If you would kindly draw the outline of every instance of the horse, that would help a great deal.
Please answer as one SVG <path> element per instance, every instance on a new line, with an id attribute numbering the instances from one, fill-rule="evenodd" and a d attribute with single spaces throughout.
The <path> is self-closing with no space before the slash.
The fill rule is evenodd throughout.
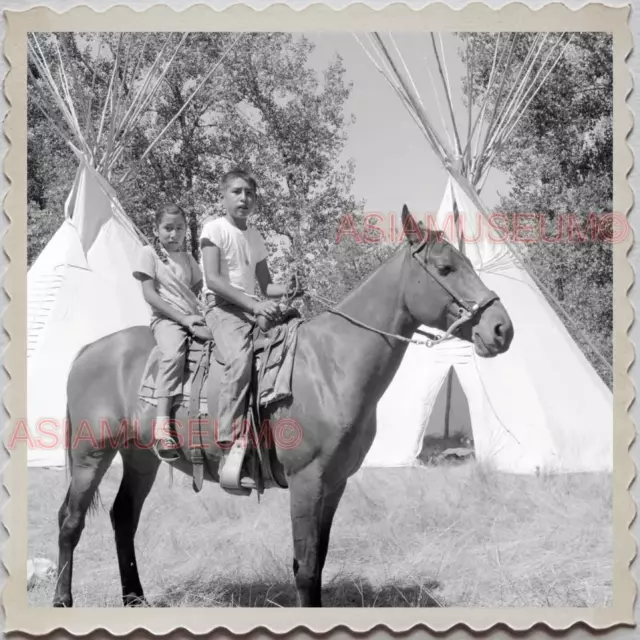
<path id="1" fill-rule="evenodd" d="M 288 488 L 294 552 L 293 571 L 299 607 L 322 607 L 322 577 L 333 519 L 349 478 L 360 468 L 376 434 L 376 405 L 391 382 L 416 331 L 423 324 L 472 343 L 479 357 L 491 358 L 507 351 L 515 334 L 511 320 L 499 297 L 485 286 L 467 258 L 442 236 L 417 224 L 405 205 L 401 214 L 404 239 L 397 250 L 335 306 L 303 321 L 298 327 L 297 346 L 291 376 L 291 401 L 267 408 L 265 417 L 272 421 L 288 418 L 301 427 L 296 447 L 275 444 L 274 465 Z M 137 390 L 155 342 L 149 327 L 131 327 L 102 338 L 84 348 L 75 359 L 68 378 L 67 415 L 67 463 L 71 473 L 68 491 L 59 512 L 59 555 L 54 607 L 73 607 L 72 590 L 73 553 L 81 535 L 88 510 L 96 504 L 98 486 L 119 450 L 123 465 L 122 481 L 109 514 L 115 536 L 124 606 L 147 606 L 137 567 L 134 540 L 144 502 L 153 485 L 161 463 L 149 447 L 132 447 L 111 438 L 78 438 L 77 446 L 70 446 L 84 422 L 118 424 L 137 417 L 140 428 L 150 435 L 153 407 L 143 408 Z M 190 462 L 182 459 L 172 465 L 188 475 L 194 469 Z M 206 481 L 219 481 L 214 471 L 205 476 Z M 210 375 L 220 375 L 212 359 Z M 214 416 L 210 396 L 209 413 Z"/>

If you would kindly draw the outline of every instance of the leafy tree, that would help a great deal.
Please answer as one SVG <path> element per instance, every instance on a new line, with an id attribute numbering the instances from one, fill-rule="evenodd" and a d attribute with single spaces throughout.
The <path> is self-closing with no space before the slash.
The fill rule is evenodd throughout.
<path id="1" fill-rule="evenodd" d="M 27 165 L 28 178 L 27 191 L 28 214 L 27 218 L 28 238 L 28 265 L 32 264 L 56 231 L 64 219 L 64 204 L 75 174 L 75 157 L 71 155 L 68 148 L 33 101 L 28 100 Z"/>
<path id="2" fill-rule="evenodd" d="M 518 214 L 532 214 L 544 220 L 543 231 L 535 242 L 519 243 L 518 247 L 530 262 L 537 277 L 581 329 L 578 333 L 570 324 L 566 326 L 605 381 L 611 385 L 611 374 L 580 334 L 586 334 L 610 363 L 612 358 L 612 244 L 607 239 L 605 215 L 612 211 L 613 197 L 612 166 L 612 42 L 609 34 L 575 33 L 564 54 L 522 116 L 518 124 L 495 158 L 494 165 L 510 176 L 510 193 L 502 198 L 497 210 L 509 217 L 512 233 Z M 472 95 L 477 102 L 487 90 L 494 55 L 495 37 L 489 34 L 473 34 L 469 39 L 473 53 L 471 82 L 464 87 L 466 96 Z M 508 70 L 506 55 L 496 69 L 499 77 L 508 72 L 510 85 L 531 46 L 533 34 L 519 34 Z M 489 99 L 491 115 L 499 89 L 499 83 L 494 83 Z M 549 34 L 548 43 L 554 42 L 561 34 Z M 460 53 L 466 61 L 466 47 Z M 559 236 L 560 242 L 548 241 Z"/>
<path id="3" fill-rule="evenodd" d="M 350 194 L 354 163 L 338 164 L 351 119 L 343 110 L 351 88 L 344 83 L 344 65 L 338 55 L 319 76 L 307 63 L 313 46 L 306 38 L 284 33 L 247 34 L 235 45 L 214 74 L 185 107 L 186 101 L 238 35 L 221 33 L 197 33 L 188 36 L 148 108 L 115 163 L 111 178 L 124 208 L 146 235 L 152 237 L 153 210 L 163 201 L 170 200 L 182 206 L 189 216 L 189 248 L 198 257 L 198 229 L 205 218 L 222 212 L 218 184 L 223 173 L 234 165 L 246 166 L 256 175 L 260 186 L 260 200 L 255 223 L 275 251 L 270 261 L 275 272 L 295 268 L 304 280 L 314 282 L 319 293 L 323 287 L 326 256 L 330 255 L 341 216 L 362 210 Z M 65 44 L 66 57 L 85 89 L 79 103 L 93 93 L 91 117 L 95 137 L 120 40 L 116 34 L 103 39 L 102 56 L 96 56 L 96 39 L 90 33 Z M 152 34 L 147 38 L 137 77 L 144 78 L 168 36 Z M 56 183 L 66 195 L 71 176 L 51 175 L 40 180 L 47 191 Z M 39 163 L 46 160 L 38 146 L 32 147 L 30 180 Z M 141 161 L 144 152 L 183 107 L 182 113 Z M 334 290 L 337 278 L 347 277 L 336 264 L 337 271 L 326 289 Z M 137 85 L 125 76 L 124 93 L 133 92 Z M 137 56 L 142 43 L 134 43 L 130 56 Z M 127 44 L 121 46 L 120 55 L 128 55 Z M 175 38 L 166 51 L 172 51 L 179 40 Z M 108 111 L 104 128 L 111 124 Z"/>

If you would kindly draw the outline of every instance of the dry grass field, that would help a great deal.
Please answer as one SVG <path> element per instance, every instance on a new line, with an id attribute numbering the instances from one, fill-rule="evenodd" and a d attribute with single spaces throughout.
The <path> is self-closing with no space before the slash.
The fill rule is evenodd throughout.
<path id="1" fill-rule="evenodd" d="M 364 470 L 351 480 L 336 516 L 324 577 L 324 606 L 363 607 L 450 606 L 532 607 L 563 606 L 592 607 L 612 604 L 612 565 L 611 484 L 609 475 L 584 475 L 534 478 L 499 475 L 471 462 L 463 465 L 422 469 Z M 162 470 L 145 505 L 136 541 L 141 580 L 152 606 L 292 606 L 296 602 L 291 567 L 292 550 L 287 491 L 269 491 L 261 499 L 231 497 L 210 483 L 195 495 L 189 478 L 176 473 L 171 487 L 167 468 Z M 116 553 L 108 513 L 119 484 L 121 469 L 113 466 L 100 487 L 104 509 L 89 517 L 75 556 L 74 592 L 75 606 L 121 606 Z M 57 512 L 67 488 L 64 470 L 29 469 L 29 558 L 43 557 L 57 562 Z M 29 592 L 30 606 L 50 606 L 55 579 L 39 581 Z"/>

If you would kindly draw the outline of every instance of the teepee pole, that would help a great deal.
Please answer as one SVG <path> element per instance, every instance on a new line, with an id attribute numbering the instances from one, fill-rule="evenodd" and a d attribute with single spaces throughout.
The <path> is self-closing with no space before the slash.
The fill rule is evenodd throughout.
<path id="1" fill-rule="evenodd" d="M 107 138 L 107 147 L 101 163 L 102 164 L 105 177 L 107 176 L 107 171 L 108 161 L 113 145 L 113 139 L 116 123 L 116 115 L 119 93 L 121 82 L 118 82 L 118 85 L 111 92 L 111 114 L 108 137 Z M 114 66 L 114 76 L 118 72 L 121 62 L 121 57 L 122 45 L 124 36 L 121 33 L 118 43 L 118 47 L 116 53 L 116 58 Z"/>
<path id="2" fill-rule="evenodd" d="M 437 142 L 438 153 L 451 162 L 451 154 L 438 135 L 436 131 L 432 128 L 426 115 L 419 107 L 402 77 L 399 73 L 384 43 L 377 32 L 374 32 L 374 36 L 393 71 L 416 114 L 423 123 L 425 131 L 428 131 L 428 139 L 433 145 L 433 141 Z"/>
<path id="3" fill-rule="evenodd" d="M 428 120 L 426 113 L 426 108 L 424 104 L 411 74 L 404 61 L 404 59 L 391 34 L 388 34 L 404 67 L 407 76 L 408 76 L 414 91 L 416 97 L 419 102 L 421 107 L 420 112 L 424 114 L 424 118 Z M 423 134 L 425 130 L 426 130 L 423 124 Z M 445 127 L 448 138 L 448 132 Z M 444 116 L 442 113 L 443 119 L 444 124 Z M 417 104 L 415 106 L 417 109 Z M 451 143 L 451 139 L 449 138 L 449 139 Z M 436 94 L 437 97 L 437 91 Z M 439 106 L 439 100 L 438 103 Z"/>
<path id="4" fill-rule="evenodd" d="M 70 137 L 64 132 L 60 129 L 53 118 L 47 112 L 43 105 L 40 101 L 36 96 L 31 96 L 30 99 L 32 99 L 36 105 L 40 110 L 55 130 L 60 136 L 71 148 L 75 150 L 79 153 L 81 153 L 77 148 L 72 142 Z"/>
<path id="5" fill-rule="evenodd" d="M 498 122 L 502 122 L 505 113 L 511 103 L 511 102 L 517 87 L 518 89 L 523 85 L 520 81 L 526 68 L 529 58 L 531 57 L 536 46 L 541 37 L 539 32 L 535 37 L 523 62 L 521 63 L 508 95 L 506 99 L 505 99 L 498 116 Z M 514 46 L 518 35 L 517 33 L 514 42 Z"/>
<path id="6" fill-rule="evenodd" d="M 136 63 L 133 68 L 131 78 L 131 82 L 132 84 L 137 76 L 138 69 L 143 59 L 144 53 L 149 37 L 150 33 L 147 33 L 144 40 L 142 45 L 140 51 L 137 56 Z"/>
<path id="7" fill-rule="evenodd" d="M 523 68 L 531 57 L 531 60 L 524 70 L 524 74 L 521 80 L 514 84 L 517 88 L 510 102 L 506 103 L 500 111 L 500 114 L 497 120 L 501 124 L 517 103 L 519 97 L 526 87 L 527 78 L 530 74 L 548 34 L 545 34 L 540 45 L 536 44 L 539 38 L 536 38 L 535 43 L 531 48 L 523 66 Z M 485 157 L 489 148 L 493 141 L 495 134 L 495 130 L 494 126 L 490 126 L 487 132 L 481 148 L 480 158 Z M 481 175 L 483 169 L 476 169 L 476 174 Z M 494 115 L 496 115 L 497 105 L 494 110 Z"/>
<path id="8" fill-rule="evenodd" d="M 466 67 L 467 85 L 469 90 L 468 109 L 467 136 L 467 141 L 463 153 L 465 168 L 468 169 L 471 162 L 469 142 L 471 138 L 472 126 L 472 115 L 473 95 L 472 91 L 473 63 L 473 52 L 469 53 L 469 37 L 467 33 L 466 41 L 467 47 Z"/>
<path id="9" fill-rule="evenodd" d="M 572 33 L 566 44 L 543 79 L 529 99 L 523 109 L 519 113 L 517 118 L 505 135 L 505 139 L 509 137 L 514 129 L 517 125 L 524 114 L 527 110 L 530 104 L 545 83 L 548 77 L 552 72 L 563 56 L 565 51 L 573 39 L 573 35 Z"/>
<path id="10" fill-rule="evenodd" d="M 458 156 L 462 156 L 462 149 L 454 112 L 449 84 L 446 76 L 443 70 L 433 34 L 431 33 L 432 44 L 437 63 L 438 69 L 445 88 L 445 95 L 446 97 L 453 128 L 454 135 Z M 444 52 L 444 46 L 443 48 L 443 54 Z"/>
<path id="11" fill-rule="evenodd" d="M 510 110 L 512 105 L 520 94 L 526 87 L 526 79 L 537 59 L 537 52 L 529 66 L 522 81 L 518 87 L 515 95 L 512 100 L 512 103 L 501 109 L 499 104 L 496 100 L 493 110 L 493 115 L 484 138 L 474 171 L 472 181 L 476 182 L 485 170 L 486 163 L 486 159 L 490 153 L 491 147 L 495 141 L 496 130 L 500 127 L 505 110 Z M 546 37 L 546 33 L 540 46 L 540 51 Z"/>
<path id="12" fill-rule="evenodd" d="M 544 84 L 551 73 L 563 55 L 573 36 L 571 36 L 569 40 L 552 65 L 540 83 L 535 88 L 535 83 L 547 62 L 551 54 L 556 47 L 559 41 L 555 44 L 540 68 L 534 79 L 522 97 L 520 101 L 513 109 L 505 120 L 496 131 L 492 141 L 487 151 L 486 157 L 483 163 L 482 171 L 489 167 L 502 148 L 505 142 L 511 135 L 513 131 L 527 110 L 530 104 Z M 528 101 L 523 105 L 525 99 Z"/>
<path id="13" fill-rule="evenodd" d="M 91 113 L 95 91 L 95 86 L 97 74 L 98 63 L 102 50 L 103 43 L 101 39 L 97 55 L 94 64 L 91 88 L 86 113 L 85 136 L 88 148 L 92 148 L 92 139 L 95 140 L 95 131 L 92 125 L 92 120 Z"/>
<path id="14" fill-rule="evenodd" d="M 159 63 L 168 44 L 170 39 L 173 34 L 169 34 L 165 40 L 161 49 L 145 77 L 141 86 L 134 97 L 121 123 L 121 128 L 128 129 L 129 120 L 134 119 L 137 114 L 138 108 L 138 104 L 142 101 L 144 101 L 145 93 L 155 70 Z M 141 53 L 141 59 L 144 52 L 143 50 Z"/>
<path id="15" fill-rule="evenodd" d="M 172 118 L 147 148 L 140 158 L 135 162 L 134 166 L 129 169 L 120 180 L 119 183 L 124 182 L 132 173 L 138 169 L 143 160 L 153 148 L 167 130 L 186 108 L 208 79 L 213 75 L 236 44 L 244 35 L 243 31 L 234 41 L 225 52 L 217 63 L 213 67 L 185 102 L 181 108 Z"/>
<path id="16" fill-rule="evenodd" d="M 99 127 L 94 146 L 93 155 L 97 153 L 101 140 L 105 122 L 107 109 L 110 101 L 110 97 L 112 92 L 115 78 L 117 71 L 117 65 L 114 64 L 106 94 L 104 101 Z"/>
<path id="17" fill-rule="evenodd" d="M 492 146 L 499 140 L 499 134 L 504 132 L 509 123 L 521 109 L 523 102 L 528 95 L 549 58 L 559 41 L 553 45 L 553 46 L 540 66 L 532 81 L 528 84 L 523 81 L 522 85 L 514 98 L 512 103 L 509 107 L 506 114 L 502 120 L 496 127 L 489 142 L 483 150 L 483 154 L 491 151 Z M 541 48 L 540 48 L 531 65 L 527 71 L 526 77 L 530 76 L 533 72 L 533 65 L 541 54 Z M 548 34 L 545 34 L 541 47 L 542 47 Z"/>
<path id="18" fill-rule="evenodd" d="M 137 93 L 132 102 L 121 124 L 121 137 L 126 135 L 136 123 L 150 101 L 153 97 L 169 69 L 182 43 L 186 40 L 187 34 L 183 36 L 173 55 L 165 65 L 159 77 L 154 80 L 154 83 L 149 91 L 146 90 L 152 79 L 156 69 L 159 65 L 172 35 L 171 33 L 167 38 L 146 76 L 142 86 Z"/>
<path id="19" fill-rule="evenodd" d="M 515 48 L 515 36 L 511 43 L 511 44 L 505 65 L 505 71 L 502 75 L 502 79 L 495 98 L 495 107 L 492 115 L 492 119 L 487 130 L 487 138 L 492 131 L 497 119 L 496 118 L 501 101 L 507 77 L 506 69 L 509 67 Z M 506 45 L 505 47 L 498 66 L 501 66 L 503 57 L 504 57 L 506 50 Z"/>
<path id="20" fill-rule="evenodd" d="M 183 36 L 170 59 L 166 64 L 161 73 L 147 94 L 143 96 L 133 113 L 131 113 L 131 106 L 125 119 L 129 118 L 120 135 L 117 148 L 112 156 L 111 167 L 116 162 L 124 149 L 124 141 L 126 137 L 137 123 L 148 105 L 157 92 L 161 84 L 169 70 L 178 52 L 189 34 L 188 33 Z M 145 84 L 151 77 L 150 72 L 146 77 Z M 139 91 L 138 96 L 143 95 Z"/>
<path id="21" fill-rule="evenodd" d="M 132 34 L 125 58 L 121 68 L 121 78 L 118 84 L 118 97 L 115 116 L 114 145 L 116 144 L 122 129 L 122 124 L 121 120 L 126 98 L 131 92 L 133 79 L 128 81 L 129 62 L 133 45 L 134 36 Z M 127 84 L 132 84 L 128 91 L 127 89 Z"/>
<path id="22" fill-rule="evenodd" d="M 74 129 L 74 122 L 65 99 L 61 94 L 59 89 L 54 79 L 38 42 L 37 38 L 34 35 L 33 38 L 39 53 L 38 54 L 30 42 L 28 44 L 29 48 L 33 55 L 32 59 L 41 75 L 46 79 L 52 91 L 52 96 L 56 105 L 62 114 L 70 129 L 77 135 L 77 130 Z"/>
<path id="23" fill-rule="evenodd" d="M 453 149 L 454 147 L 454 142 L 450 134 L 447 126 L 445 117 L 438 94 L 439 94 L 427 57 L 425 56 L 424 60 L 433 91 L 433 93 L 446 137 L 449 142 L 450 148 Z"/>
<path id="24" fill-rule="evenodd" d="M 406 74 L 410 81 L 414 92 L 423 110 L 426 109 L 423 101 L 418 90 L 416 85 L 403 57 L 400 50 L 397 45 L 391 33 L 388 34 L 388 35 L 400 60 L 402 64 Z"/>
<path id="25" fill-rule="evenodd" d="M 134 109 L 136 104 L 146 87 L 146 83 L 143 83 L 143 85 L 133 96 L 127 110 L 119 123 L 117 132 L 116 133 L 116 148 L 122 145 L 124 139 L 128 132 L 127 129 L 127 123 L 130 116 Z M 130 83 L 132 87 L 137 75 L 139 67 L 143 59 L 145 49 L 150 35 L 147 33 L 143 42 L 142 46 L 131 74 Z M 119 156 L 119 151 L 117 154 L 114 148 L 114 154 Z"/>
<path id="26" fill-rule="evenodd" d="M 471 162 L 470 173 L 474 170 L 479 146 L 482 138 L 482 132 L 484 125 L 489 98 L 493 85 L 497 63 L 497 56 L 499 48 L 500 34 L 499 32 L 495 44 L 491 70 L 481 106 L 477 117 L 474 123 L 472 131 L 467 141 L 465 151 L 471 148 L 472 144 L 474 148 Z M 474 144 L 472 142 L 479 123 L 478 133 Z"/>
<path id="27" fill-rule="evenodd" d="M 438 157 L 444 162 L 444 151 L 439 148 L 438 143 L 430 134 L 430 130 L 426 129 L 424 124 L 417 114 L 409 97 L 404 92 L 400 83 L 396 82 L 390 74 L 384 71 L 380 65 L 374 60 L 370 53 L 366 48 L 359 40 L 355 34 L 353 34 L 378 70 L 383 76 L 394 90 L 406 108 L 409 115 L 414 121 L 420 130 L 427 139 Z"/>
<path id="28" fill-rule="evenodd" d="M 83 85 L 79 79 L 76 66 L 73 61 L 73 57 L 71 54 L 67 38 L 62 38 L 60 41 L 65 54 L 69 60 L 69 65 L 78 94 L 80 103 L 79 108 L 80 118 L 76 113 L 76 119 L 78 123 L 78 127 L 79 131 L 82 131 L 81 120 L 82 111 L 87 108 L 87 101 L 81 88 Z M 65 74 L 65 81 L 67 85 L 67 91 L 72 109 L 75 103 L 71 97 L 70 88 Z M 58 48 L 58 54 L 61 68 L 64 72 L 64 65 L 60 54 L 60 50 Z M 69 35 L 68 38 L 73 38 L 73 35 Z"/>
<path id="29" fill-rule="evenodd" d="M 487 128 L 487 132 L 485 138 L 485 142 L 490 137 L 498 117 L 502 96 L 507 77 L 506 69 L 509 67 L 509 63 L 513 54 L 515 46 L 515 36 L 511 42 L 511 46 L 508 46 L 511 37 L 509 34 L 507 41 L 502 50 L 496 69 L 499 69 L 502 65 L 503 61 L 506 55 L 507 60 L 504 66 L 504 70 L 494 101 L 494 106 L 492 110 L 492 115 Z"/>

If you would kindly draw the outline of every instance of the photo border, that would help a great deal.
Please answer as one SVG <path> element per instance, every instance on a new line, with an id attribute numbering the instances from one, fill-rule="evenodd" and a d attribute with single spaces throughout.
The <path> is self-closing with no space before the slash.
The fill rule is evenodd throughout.
<path id="1" fill-rule="evenodd" d="M 200 4 L 178 12 L 164 5 L 138 11 L 122 5 L 103 12 L 80 6 L 60 14 L 44 7 L 17 12 L 6 11 L 7 29 L 4 52 L 10 67 L 3 86 L 10 109 L 3 128 L 10 146 L 4 160 L 4 170 L 10 185 L 3 207 L 10 221 L 3 244 L 9 263 L 3 285 L 10 301 L 2 319 L 10 340 L 3 363 L 11 379 L 2 398 L 10 419 L 2 434 L 6 447 L 17 420 L 26 414 L 26 251 L 27 247 L 26 158 L 26 35 L 28 31 L 332 31 L 336 30 L 529 31 L 608 31 L 612 32 L 614 73 L 613 140 L 614 212 L 628 216 L 634 199 L 627 177 L 634 159 L 627 141 L 634 121 L 626 100 L 633 86 L 626 60 L 633 44 L 628 24 L 630 9 L 593 4 L 574 10 L 557 3 L 534 10 L 518 2 L 496 9 L 475 2 L 459 10 L 438 3 L 417 10 L 398 3 L 378 10 L 359 3 L 338 11 L 320 3 L 299 11 L 279 3 L 258 11 L 246 5 L 235 5 L 220 11 Z M 4 471 L 4 484 L 10 496 L 3 513 L 3 523 L 10 534 L 1 557 L 9 575 L 2 591 L 7 630 L 41 635 L 59 628 L 80 635 L 100 628 L 119 635 L 139 629 L 158 634 L 180 629 L 202 634 L 218 628 L 241 634 L 261 627 L 280 634 L 302 627 L 319 634 L 341 627 L 360 633 L 382 626 L 397 632 L 421 627 L 440 632 L 459 626 L 479 632 L 499 625 L 522 631 L 540 623 L 557 631 L 581 622 L 596 630 L 632 624 L 636 587 L 629 568 L 637 547 L 629 528 L 636 510 L 628 489 L 636 474 L 629 450 L 634 437 L 634 427 L 628 412 L 636 394 L 628 372 L 635 356 L 628 332 L 635 316 L 627 294 L 635 279 L 627 256 L 634 242 L 631 233 L 613 249 L 614 270 L 613 357 L 614 382 L 613 557 L 613 605 L 608 608 L 470 608 L 382 609 L 328 608 L 322 609 L 216 608 L 214 621 L 210 608 L 94 608 L 54 609 L 27 606 L 26 572 L 27 550 L 27 445 L 23 441 L 13 448 Z"/>

